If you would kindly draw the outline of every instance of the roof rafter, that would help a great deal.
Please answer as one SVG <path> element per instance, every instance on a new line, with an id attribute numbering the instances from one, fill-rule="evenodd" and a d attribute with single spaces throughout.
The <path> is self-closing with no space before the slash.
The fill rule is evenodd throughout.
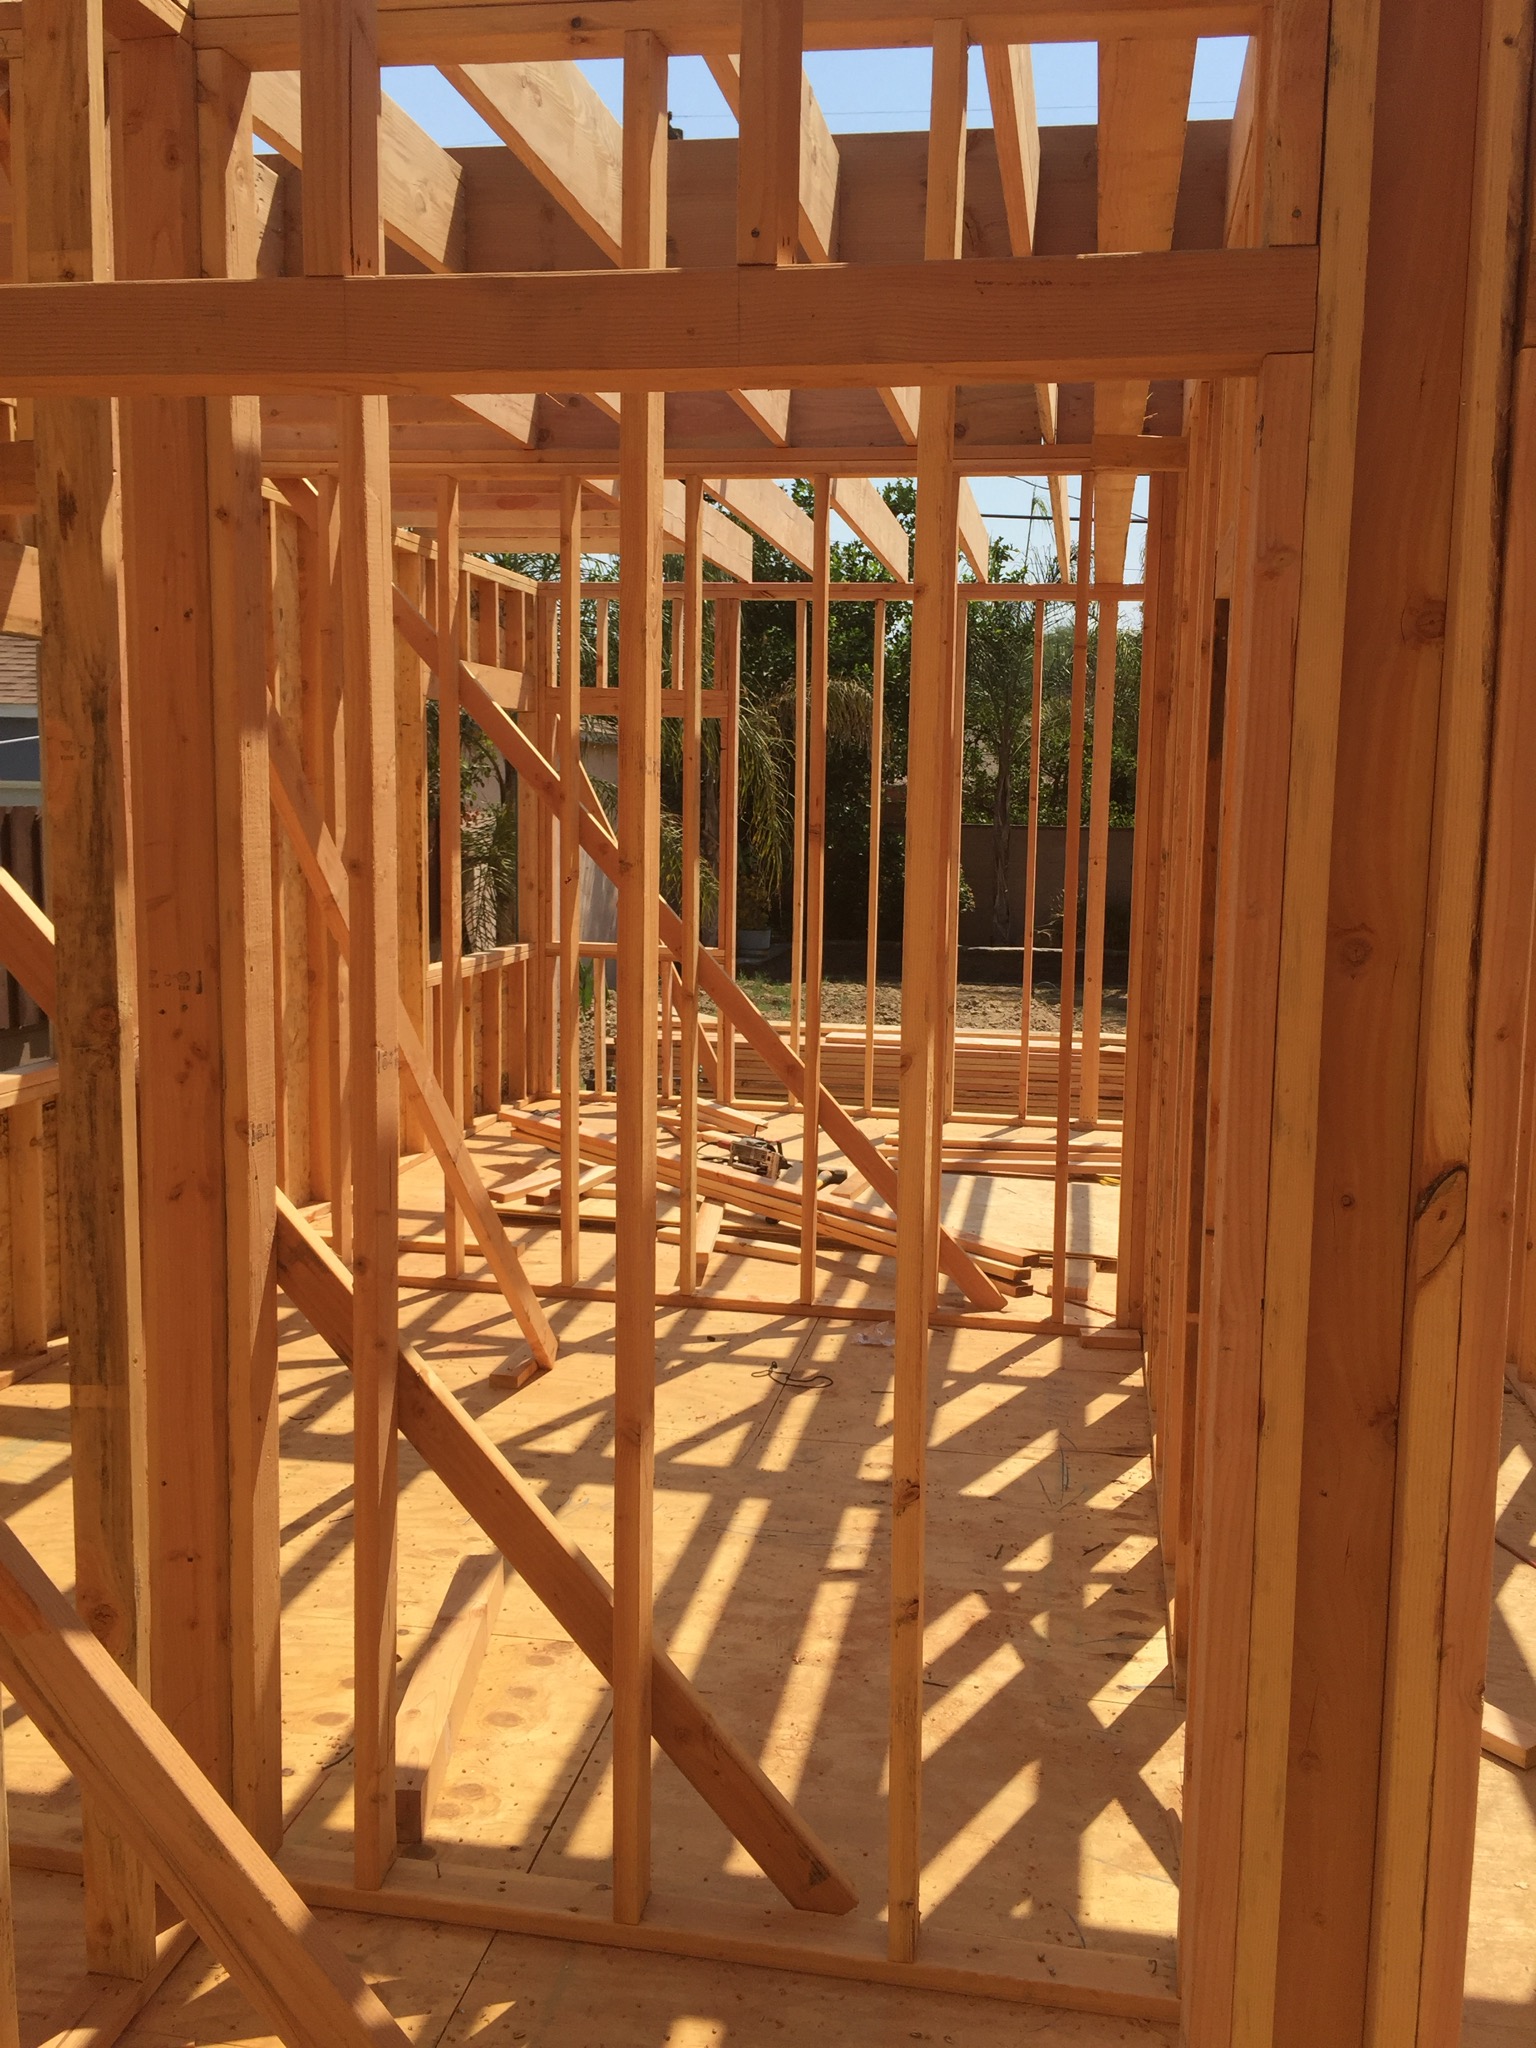
<path id="1" fill-rule="evenodd" d="M 1153 36 L 1102 40 L 1099 49 L 1098 241 L 1100 252 L 1166 251 L 1173 239 L 1196 46 L 1193 38 Z M 1123 572 L 1132 506 L 1134 478 L 1105 479 L 1095 499 L 1095 574 L 1116 581 Z M 1149 396 L 1145 379 L 1100 384 L 1094 393 L 1095 431 L 1115 435 L 1140 432 Z"/>
<path id="2" fill-rule="evenodd" d="M 380 203 L 386 236 L 436 273 L 465 269 L 466 229 L 462 166 L 387 96 L 383 97 L 380 126 Z M 252 79 L 252 121 L 257 134 L 295 167 L 302 170 L 303 154 L 300 81 L 298 72 L 265 72 Z M 532 394 L 454 394 L 451 401 L 523 447 L 531 441 L 535 401 Z"/>
<path id="3" fill-rule="evenodd" d="M 983 56 L 1012 254 L 1025 257 L 1034 253 L 1040 184 L 1040 134 L 1030 46 L 1022 43 L 984 43 Z M 1048 484 L 1059 567 L 1065 576 L 1070 559 L 1070 524 L 1065 479 L 1053 474 Z M 1035 385 L 1036 407 L 1042 443 L 1055 442 L 1057 426 L 1057 386 L 1050 381 Z"/>
<path id="4" fill-rule="evenodd" d="M 619 261 L 622 220 L 622 127 L 596 90 L 573 62 L 509 65 L 441 65 L 443 75 L 611 262 Z M 730 395 L 767 439 L 781 445 L 788 440 L 790 393 L 785 389 L 732 390 Z M 611 394 L 597 394 L 604 410 L 617 417 Z"/>

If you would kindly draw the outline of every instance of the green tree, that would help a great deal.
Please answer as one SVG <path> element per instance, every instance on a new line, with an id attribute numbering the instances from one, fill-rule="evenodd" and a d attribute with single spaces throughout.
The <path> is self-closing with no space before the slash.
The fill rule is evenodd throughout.
<path id="1" fill-rule="evenodd" d="M 1030 783 L 1038 745 L 1041 824 L 1062 828 L 1068 820 L 1074 629 L 1071 604 L 995 601 L 970 603 L 967 635 L 963 817 L 992 827 L 992 942 L 1005 943 L 1010 925 L 1008 851 L 1013 828 L 1027 822 Z M 1117 633 L 1115 711 L 1111 735 L 1110 823 L 1128 825 L 1134 817 L 1141 635 L 1139 625 L 1127 624 Z M 1025 560 L 1002 541 L 991 550 L 989 581 L 1052 583 L 1060 580 L 1054 552 Z M 1085 748 L 1080 824 L 1087 819 L 1095 735 L 1093 725 L 1098 626 L 1091 618 L 1084 671 Z M 1033 675 L 1037 622 L 1043 609 L 1041 730 L 1033 731 Z"/>

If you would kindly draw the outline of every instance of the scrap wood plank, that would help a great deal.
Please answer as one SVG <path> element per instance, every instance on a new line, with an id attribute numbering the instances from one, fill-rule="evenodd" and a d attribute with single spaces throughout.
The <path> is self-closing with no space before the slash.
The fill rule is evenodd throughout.
<path id="1" fill-rule="evenodd" d="M 768 1181 L 722 1162 L 700 1164 L 700 1189 L 729 1206 L 796 1223 L 800 1212 L 800 1196 L 794 1184 Z M 895 1219 L 870 1209 L 854 1199 L 853 1176 L 848 1184 L 821 1192 L 818 1208 L 829 1229 L 839 1230 L 863 1247 L 890 1256 L 895 1246 Z M 954 1238 L 985 1270 L 997 1269 L 1011 1275 L 1020 1264 L 1020 1255 L 1011 1247 L 995 1244 L 973 1232 L 955 1231 Z M 558 1144 L 558 1121 L 535 1112 L 504 1109 L 500 1117 L 523 1135 L 547 1144 Z M 582 1150 L 595 1159 L 612 1158 L 612 1142 L 593 1132 L 583 1132 Z M 678 1187 L 681 1175 L 676 1161 L 662 1154 L 658 1160 L 658 1175 L 664 1185 Z"/>
<path id="2" fill-rule="evenodd" d="M 404 1845 L 422 1842 L 488 1647 L 505 1589 L 505 1562 L 499 1552 L 466 1555 L 457 1568 L 396 1715 L 396 1817 L 399 1839 Z"/>
<path id="3" fill-rule="evenodd" d="M 491 1183 L 490 1192 L 498 1204 L 506 1205 L 519 1200 L 526 1200 L 542 1194 L 558 1184 L 559 1170 L 558 1165 L 540 1167 L 523 1173 L 506 1182 Z"/>
<path id="4" fill-rule="evenodd" d="M 1536 1724 L 1509 1715 L 1485 1702 L 1482 1714 L 1481 1748 L 1487 1753 L 1523 1769 L 1536 1768 Z"/>
<path id="5" fill-rule="evenodd" d="M 555 1167 L 532 1173 L 510 1187 L 493 1190 L 498 1207 L 506 1212 L 515 1202 L 530 1210 L 539 1210 L 551 1205 L 558 1206 L 560 1199 L 559 1182 L 560 1168 Z M 578 1193 L 585 1193 L 613 1182 L 617 1168 L 611 1164 L 597 1164 L 583 1169 L 576 1183 Z"/>
<path id="6" fill-rule="evenodd" d="M 702 1193 L 750 1216 L 798 1225 L 801 1211 L 799 1190 L 794 1185 L 771 1182 L 722 1164 L 700 1164 L 699 1186 Z M 823 1192 L 818 1208 L 823 1231 L 846 1245 L 884 1257 L 895 1256 L 894 1221 L 846 1198 Z M 1008 1248 L 991 1245 L 969 1233 L 956 1233 L 956 1240 L 976 1262 L 978 1269 L 1011 1284 L 1019 1270 L 1020 1256 Z M 505 1108 L 499 1116 L 522 1134 L 555 1147 L 559 1142 L 559 1125 L 556 1119 Z M 584 1131 L 580 1142 L 584 1155 L 604 1161 L 614 1157 L 614 1142 Z M 660 1184 L 675 1189 L 681 1184 L 679 1161 L 661 1154 L 656 1162 Z"/>
<path id="7" fill-rule="evenodd" d="M 554 1365 L 558 1343 L 498 1216 L 494 1202 L 469 1153 L 462 1132 L 431 1069 L 431 1063 L 403 1004 L 398 1006 L 397 1030 L 402 1078 L 415 1098 L 430 1145 L 441 1165 L 448 1190 L 465 1214 L 536 1359 L 546 1370 Z M 339 854 L 303 772 L 291 738 L 273 708 L 269 706 L 269 754 L 272 797 L 327 926 L 344 958 L 350 943 L 345 874 Z"/>
<path id="8" fill-rule="evenodd" d="M 722 966 L 707 952 L 701 952 L 699 971 L 700 990 L 731 1023 L 790 1093 L 797 1094 L 804 1084 L 803 1064 Z M 492 742 L 546 805 L 558 812 L 561 789 L 560 776 L 542 753 L 466 672 L 461 670 L 462 703 Z M 865 1174 L 876 1193 L 894 1212 L 897 1176 L 842 1105 L 824 1087 L 819 1090 L 820 1128 Z M 981 1308 L 1003 1308 L 1004 1295 L 950 1233 L 940 1229 L 940 1265 Z M 618 849 L 607 820 L 583 806 L 582 845 L 599 868 L 612 880 L 618 874 Z M 395 622 L 425 661 L 435 658 L 435 638 L 417 608 L 397 586 L 395 592 Z M 675 952 L 681 941 L 681 922 L 664 901 L 658 906 L 661 941 Z"/>
<path id="9" fill-rule="evenodd" d="M 406 2037 L 358 1971 L 334 1948 L 298 1895 L 11 1530 L 0 1526 L 0 1673 L 22 1707 L 241 1987 L 291 2048 L 405 2048 Z"/>
<path id="10" fill-rule="evenodd" d="M 431 1369 L 408 1347 L 399 1355 L 399 1416 L 402 1432 L 605 1679 L 612 1675 L 613 1591 L 607 1581 Z M 790 1903 L 804 1910 L 841 1914 L 851 1910 L 858 1898 L 828 1852 L 739 1743 L 726 1731 L 672 1660 L 657 1647 L 653 1651 L 653 1734 L 658 1743 Z M 280 1191 L 278 1198 L 277 1251 L 279 1280 L 290 1298 L 339 1358 L 349 1361 L 351 1275 Z"/>
<path id="11" fill-rule="evenodd" d="M 777 1234 L 779 1226 L 761 1219 L 754 1227 L 753 1222 L 722 1222 L 711 1250 L 780 1263 L 799 1263 L 799 1232 Z M 582 1228 L 611 1232 L 616 1224 L 617 1200 L 601 1198 L 583 1205 Z M 558 1207 L 544 1201 L 527 1213 L 527 1223 L 547 1227 L 559 1224 Z M 442 1239 L 402 1239 L 401 1254 L 442 1254 Z M 487 1384 L 496 1389 L 517 1388 L 526 1383 L 500 1367 L 490 1375 Z M 657 1245 L 679 1245 L 682 1237 L 676 1225 L 662 1225 L 656 1232 Z M 706 1204 L 700 1208 L 700 1229 L 707 1227 Z M 482 1291 L 494 1283 L 476 1283 L 468 1291 Z M 558 1292 L 569 1297 L 572 1290 L 561 1288 Z M 419 1284 L 429 1288 L 433 1283 L 425 1281 Z M 673 1292 L 693 1292 L 686 1287 Z"/>

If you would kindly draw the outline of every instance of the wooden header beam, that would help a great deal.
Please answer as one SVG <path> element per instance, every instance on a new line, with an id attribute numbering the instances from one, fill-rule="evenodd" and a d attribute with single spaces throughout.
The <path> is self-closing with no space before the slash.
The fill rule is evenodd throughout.
<path id="1" fill-rule="evenodd" d="M 868 443 L 860 446 L 759 448 L 673 446 L 664 457 L 664 473 L 670 478 L 702 477 L 711 492 L 714 479 L 780 479 L 833 472 L 838 484 L 838 511 L 856 527 L 844 499 L 855 500 L 846 487 L 861 480 L 915 475 L 913 452 L 900 444 Z M 965 476 L 1011 475 L 1048 478 L 1120 469 L 1140 476 L 1187 469 L 1188 449 L 1182 436 L 1098 437 L 1091 442 L 986 444 L 956 443 L 956 466 Z M 465 481 L 485 478 L 527 490 L 535 476 L 548 480 L 551 506 L 557 501 L 553 481 L 562 475 L 588 479 L 596 469 L 617 467 L 617 448 L 547 447 L 468 454 L 460 450 L 394 450 L 390 469 L 396 478 L 451 475 Z M 337 456 L 334 440 L 271 452 L 264 463 L 269 477 L 311 477 L 335 468 Z M 6 544 L 0 542 L 0 596 L 4 588 Z M 3 630 L 36 631 L 19 625 Z"/>
<path id="2" fill-rule="evenodd" d="M 883 266 L 739 266 L 734 269 L 48 284 L 0 286 L 0 357 L 13 395 L 416 392 L 452 395 L 456 391 L 715 390 L 770 383 L 836 388 L 942 379 L 965 383 L 1254 375 L 1265 355 L 1310 350 L 1315 319 L 1316 251 L 1285 248 L 1114 256 L 955 261 Z"/>
<path id="3" fill-rule="evenodd" d="M 672 56 L 735 54 L 741 42 L 740 0 L 689 0 L 685 7 L 657 0 L 646 10 L 627 0 L 592 0 L 577 12 L 563 0 L 467 0 L 467 4 L 414 6 L 407 0 L 385 0 L 379 11 L 379 53 L 384 65 L 519 62 L 621 56 L 625 30 L 654 27 Z M 1098 7 L 1079 0 L 1034 0 L 1012 5 L 995 3 L 966 13 L 970 39 L 983 44 L 1098 40 L 1108 37 L 1146 35 L 1234 36 L 1258 34 L 1268 11 L 1262 0 L 1108 0 Z M 934 0 L 806 0 L 803 45 L 808 48 L 928 47 L 933 39 Z M 224 48 L 255 69 L 289 67 L 298 59 L 298 0 L 200 0 L 191 30 L 198 45 Z M 20 5 L 0 5 L 0 55 L 12 20 L 19 27 Z"/>

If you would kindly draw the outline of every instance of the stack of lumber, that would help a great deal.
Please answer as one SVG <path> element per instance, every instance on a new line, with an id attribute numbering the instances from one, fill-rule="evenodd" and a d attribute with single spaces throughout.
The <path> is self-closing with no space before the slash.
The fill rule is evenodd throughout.
<path id="1" fill-rule="evenodd" d="M 973 1031 L 956 1034 L 955 1107 L 959 1112 L 1011 1114 L 1018 1108 L 1019 1040 L 1015 1033 Z M 863 1102 L 866 1037 L 862 1025 L 827 1026 L 822 1033 L 822 1082 L 838 1100 L 852 1106 Z M 1053 1117 L 1056 1111 L 1058 1042 L 1052 1035 L 1036 1034 L 1031 1041 L 1029 1111 L 1031 1117 Z M 896 1107 L 899 1076 L 899 1026 L 877 1026 L 874 1041 L 874 1102 L 885 1109 Z M 1101 1122 L 1117 1123 L 1122 1113 L 1125 1061 L 1124 1037 L 1105 1038 L 1101 1045 L 1100 1094 Z M 783 1100 L 782 1090 L 758 1055 L 738 1039 L 736 1050 L 736 1093 L 739 1100 Z M 787 1042 L 789 1030 L 787 1022 L 776 1019 L 774 1027 Z M 1075 1047 L 1073 1059 L 1074 1098 L 1080 1055 Z"/>

